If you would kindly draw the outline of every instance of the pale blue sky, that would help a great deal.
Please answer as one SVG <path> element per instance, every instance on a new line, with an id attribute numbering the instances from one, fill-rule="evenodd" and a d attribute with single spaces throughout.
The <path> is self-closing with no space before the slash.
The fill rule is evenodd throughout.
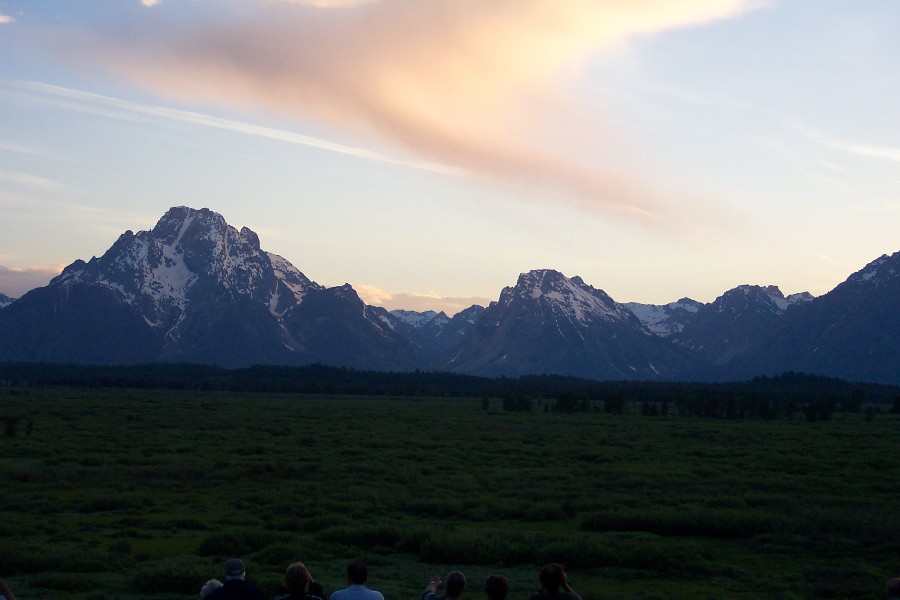
<path id="1" fill-rule="evenodd" d="M 102 254 L 125 229 L 146 230 L 173 204 L 211 208 L 236 227 L 248 226 L 260 235 L 263 248 L 281 255 L 324 286 L 350 282 L 368 301 L 395 308 L 456 310 L 475 301 L 486 303 L 530 268 L 554 268 L 604 290 L 619 302 L 665 303 L 686 296 L 706 302 L 740 283 L 779 285 L 786 294 L 807 290 L 819 296 L 879 255 L 900 250 L 900 160 L 900 2 L 694 0 L 629 2 L 503 0 L 487 5 L 469 0 L 373 0 L 323 9 L 298 0 L 163 0 L 150 7 L 138 1 L 0 1 L 0 292 L 15 296 L 45 282 L 66 263 Z"/>

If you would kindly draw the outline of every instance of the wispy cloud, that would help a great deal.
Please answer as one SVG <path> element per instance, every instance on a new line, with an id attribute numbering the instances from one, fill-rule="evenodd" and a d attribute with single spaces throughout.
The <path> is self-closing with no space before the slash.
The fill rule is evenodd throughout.
<path id="1" fill-rule="evenodd" d="M 827 148 L 860 156 L 896 162 L 900 162 L 900 147 L 892 147 L 875 145 L 853 141 L 850 141 L 832 137 L 821 132 L 803 125 L 792 124 L 788 126 L 803 134 L 807 138 Z"/>
<path id="2" fill-rule="evenodd" d="M 14 20 L 12 16 L 3 14 L 0 14 L 0 24 L 5 24 L 12 23 Z"/>
<path id="3" fill-rule="evenodd" d="M 289 117 L 319 120 L 346 134 L 369 135 L 374 132 L 428 162 L 530 189 L 545 189 L 582 207 L 654 221 L 666 208 L 643 177 L 608 167 L 600 157 L 621 154 L 614 131 L 594 131 L 589 145 L 574 144 L 566 150 L 550 149 L 541 135 L 544 131 L 583 133 L 583 127 L 562 96 L 591 54 L 644 35 L 738 15 L 759 2 L 751 0 L 645 0 L 641 2 L 598 2 L 594 0 L 493 0 L 489 2 L 450 0 L 374 0 L 367 2 L 320 0 L 243 3 L 222 0 L 188 21 L 167 3 L 141 23 L 113 31 L 102 25 L 85 31 L 79 39 L 69 38 L 61 49 L 90 66 L 102 65 L 123 78 L 174 100 L 236 106 L 259 106 Z"/>
<path id="4" fill-rule="evenodd" d="M 280 2 L 305 5 L 323 8 L 344 8 L 357 6 L 366 3 L 371 2 L 376 0 L 269 0 L 275 2 Z"/>
<path id="5" fill-rule="evenodd" d="M 161 118 L 253 136 L 312 147 L 367 160 L 392 164 L 457 176 L 467 176 L 461 169 L 425 160 L 409 160 L 384 154 L 359 147 L 349 146 L 294 132 L 211 116 L 200 113 L 141 103 L 40 82 L 7 80 L 5 85 L 76 102 L 60 105 L 64 108 L 112 118 L 122 118 L 122 112 Z M 111 110 L 97 109 L 101 106 Z"/>
<path id="6" fill-rule="evenodd" d="M 48 191 L 58 191 L 64 188 L 60 183 L 41 177 L 22 172 L 12 171 L 0 170 L 0 184 L 4 183 Z"/>
<path id="7" fill-rule="evenodd" d="M 0 291 L 6 295 L 15 298 L 20 296 L 34 288 L 47 285 L 51 279 L 60 273 L 65 265 L 59 265 L 47 267 L 43 266 L 24 268 L 12 268 L 0 265 Z"/>
<path id="8" fill-rule="evenodd" d="M 144 6 L 149 7 L 155 6 L 159 4 L 160 0 L 141 0 L 141 2 Z"/>
<path id="9" fill-rule="evenodd" d="M 0 152 L 5 152 L 25 155 L 38 156 L 48 156 L 47 154 L 31 147 L 15 143 L 0 140 Z"/>
<path id="10" fill-rule="evenodd" d="M 859 266 L 847 261 L 843 261 L 832 257 L 828 255 L 816 254 L 812 256 L 821 261 L 831 264 L 839 266 L 843 268 L 853 268 Z"/>

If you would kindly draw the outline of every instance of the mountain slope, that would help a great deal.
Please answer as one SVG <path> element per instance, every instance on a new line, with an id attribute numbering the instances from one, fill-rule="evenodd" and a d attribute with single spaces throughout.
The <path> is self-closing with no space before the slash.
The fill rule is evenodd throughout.
<path id="1" fill-rule="evenodd" d="M 515 287 L 503 289 L 499 300 L 484 310 L 463 342 L 446 364 L 447 368 L 460 372 L 484 375 L 513 375 L 549 373 L 596 378 L 626 379 L 671 377 L 678 373 L 693 373 L 698 367 L 687 354 L 665 341 L 650 335 L 631 311 L 615 302 L 604 292 L 587 285 L 578 277 L 570 279 L 553 270 L 537 270 L 520 275 Z"/>
<path id="2" fill-rule="evenodd" d="M 773 374 L 789 370 L 834 376 L 848 379 L 900 384 L 900 251 L 889 256 L 884 255 L 852 275 L 832 291 L 785 314 L 785 318 L 768 337 L 765 347 L 748 357 L 744 373 Z"/>
<path id="3" fill-rule="evenodd" d="M 807 294 L 792 295 L 792 300 L 786 299 L 777 286 L 742 285 L 725 293 L 710 304 L 700 306 L 693 317 L 685 323 L 683 328 L 671 336 L 673 342 L 690 349 L 706 361 L 717 366 L 729 365 L 732 361 L 759 350 L 766 345 L 769 334 L 776 328 L 782 317 L 791 307 L 809 301 L 812 297 Z"/>
<path id="4" fill-rule="evenodd" d="M 3 311 L 0 327 L 0 360 L 47 360 L 98 363 L 181 361 L 241 366 L 257 363 L 298 364 L 320 361 L 376 367 L 385 366 L 384 353 L 393 351 L 403 358 L 403 348 L 380 346 L 371 364 L 363 353 L 364 345 L 347 342 L 348 355 L 342 357 L 333 350 L 343 326 L 316 309 L 316 302 L 307 310 L 297 311 L 306 298 L 324 294 L 335 300 L 347 295 L 341 290 L 329 292 L 306 277 L 285 259 L 261 250 L 257 235 L 247 228 L 236 230 L 220 215 L 207 209 L 171 208 L 150 231 L 125 232 L 102 257 L 73 263 L 47 286 L 29 294 Z M 359 335 L 383 339 L 383 321 L 369 316 L 349 328 Z M 312 325 L 330 321 L 333 331 L 314 344 L 304 337 Z M 346 315 L 362 312 L 362 303 L 353 292 L 356 304 Z M 409 345 L 388 335 L 394 344 Z"/>
<path id="5" fill-rule="evenodd" d="M 644 325 L 650 331 L 654 334 L 663 337 L 668 337 L 683 330 L 686 324 L 690 322 L 703 305 L 689 298 L 683 298 L 675 302 L 664 305 L 655 305 L 636 303 L 626 303 L 625 305 Z"/>

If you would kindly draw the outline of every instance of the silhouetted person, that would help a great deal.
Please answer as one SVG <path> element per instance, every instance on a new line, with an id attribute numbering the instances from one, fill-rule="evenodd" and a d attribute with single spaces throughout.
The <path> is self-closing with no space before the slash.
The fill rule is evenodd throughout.
<path id="1" fill-rule="evenodd" d="M 885 597 L 889 600 L 900 600 L 900 579 L 896 578 L 892 578 L 887 582 L 886 586 Z"/>
<path id="2" fill-rule="evenodd" d="M 223 586 L 222 582 L 217 579 L 211 579 L 205 583 L 200 592 L 200 600 L 206 600 L 213 591 Z"/>
<path id="3" fill-rule="evenodd" d="M 2 579 L 0 579 L 0 600 L 16 600 L 15 596 L 10 589 Z"/>
<path id="4" fill-rule="evenodd" d="M 381 592 L 367 588 L 364 584 L 366 583 L 368 573 L 366 565 L 360 562 L 354 562 L 347 566 L 348 583 L 348 587 L 336 591 L 332 593 L 329 600 L 385 600 Z"/>
<path id="5" fill-rule="evenodd" d="M 504 576 L 496 574 L 490 574 L 485 581 L 485 593 L 488 600 L 506 600 L 508 593 L 508 581 Z"/>
<path id="6" fill-rule="evenodd" d="M 212 591 L 206 598 L 206 600 L 265 600 L 261 590 L 254 584 L 245 581 L 246 572 L 244 564 L 239 558 L 233 558 L 225 561 L 224 572 L 225 580 L 223 586 Z"/>
<path id="7" fill-rule="evenodd" d="M 580 596 L 574 592 L 568 583 L 563 565 L 554 563 L 543 566 L 539 573 L 539 580 L 540 586 L 538 592 L 532 595 L 530 600 L 581 600 Z"/>
<path id="8" fill-rule="evenodd" d="M 287 567 L 284 579 L 284 587 L 287 593 L 282 595 L 277 596 L 274 600 L 324 600 L 324 593 L 321 586 L 314 581 L 310 573 L 303 563 L 299 562 L 295 562 Z"/>
<path id="9" fill-rule="evenodd" d="M 452 571 L 447 575 L 447 579 L 443 587 L 443 593 L 438 597 L 437 592 L 438 588 L 441 584 L 441 580 L 438 575 L 432 576 L 423 593 L 422 600 L 433 600 L 440 598 L 447 600 L 454 600 L 460 597 L 465 590 L 467 582 L 464 574 L 458 571 Z"/>

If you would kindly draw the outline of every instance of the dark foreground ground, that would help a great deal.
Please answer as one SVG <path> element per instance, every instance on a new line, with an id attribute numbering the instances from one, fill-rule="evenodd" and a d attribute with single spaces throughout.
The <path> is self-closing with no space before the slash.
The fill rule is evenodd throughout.
<path id="1" fill-rule="evenodd" d="M 881 598 L 885 579 L 900 574 L 900 417 L 885 412 L 835 413 L 830 420 L 807 422 L 801 413 L 771 420 L 642 415 L 643 406 L 627 405 L 624 414 L 544 412 L 541 402 L 529 413 L 503 413 L 500 399 L 411 399 L 157 391 L 0 388 L 0 457 L 0 574 L 20 598 L 103 599 L 196 598 L 203 581 L 219 575 L 224 558 L 242 555 L 252 578 L 273 594 L 288 563 L 301 559 L 329 592 L 343 585 L 346 562 L 362 557 L 370 565 L 370 585 L 390 600 L 417 599 L 429 576 L 457 568 L 469 576 L 469 598 L 482 598 L 481 585 L 491 571 L 509 577 L 512 599 L 528 599 L 541 563 L 559 560 L 567 565 L 572 585 L 586 599 Z"/>

